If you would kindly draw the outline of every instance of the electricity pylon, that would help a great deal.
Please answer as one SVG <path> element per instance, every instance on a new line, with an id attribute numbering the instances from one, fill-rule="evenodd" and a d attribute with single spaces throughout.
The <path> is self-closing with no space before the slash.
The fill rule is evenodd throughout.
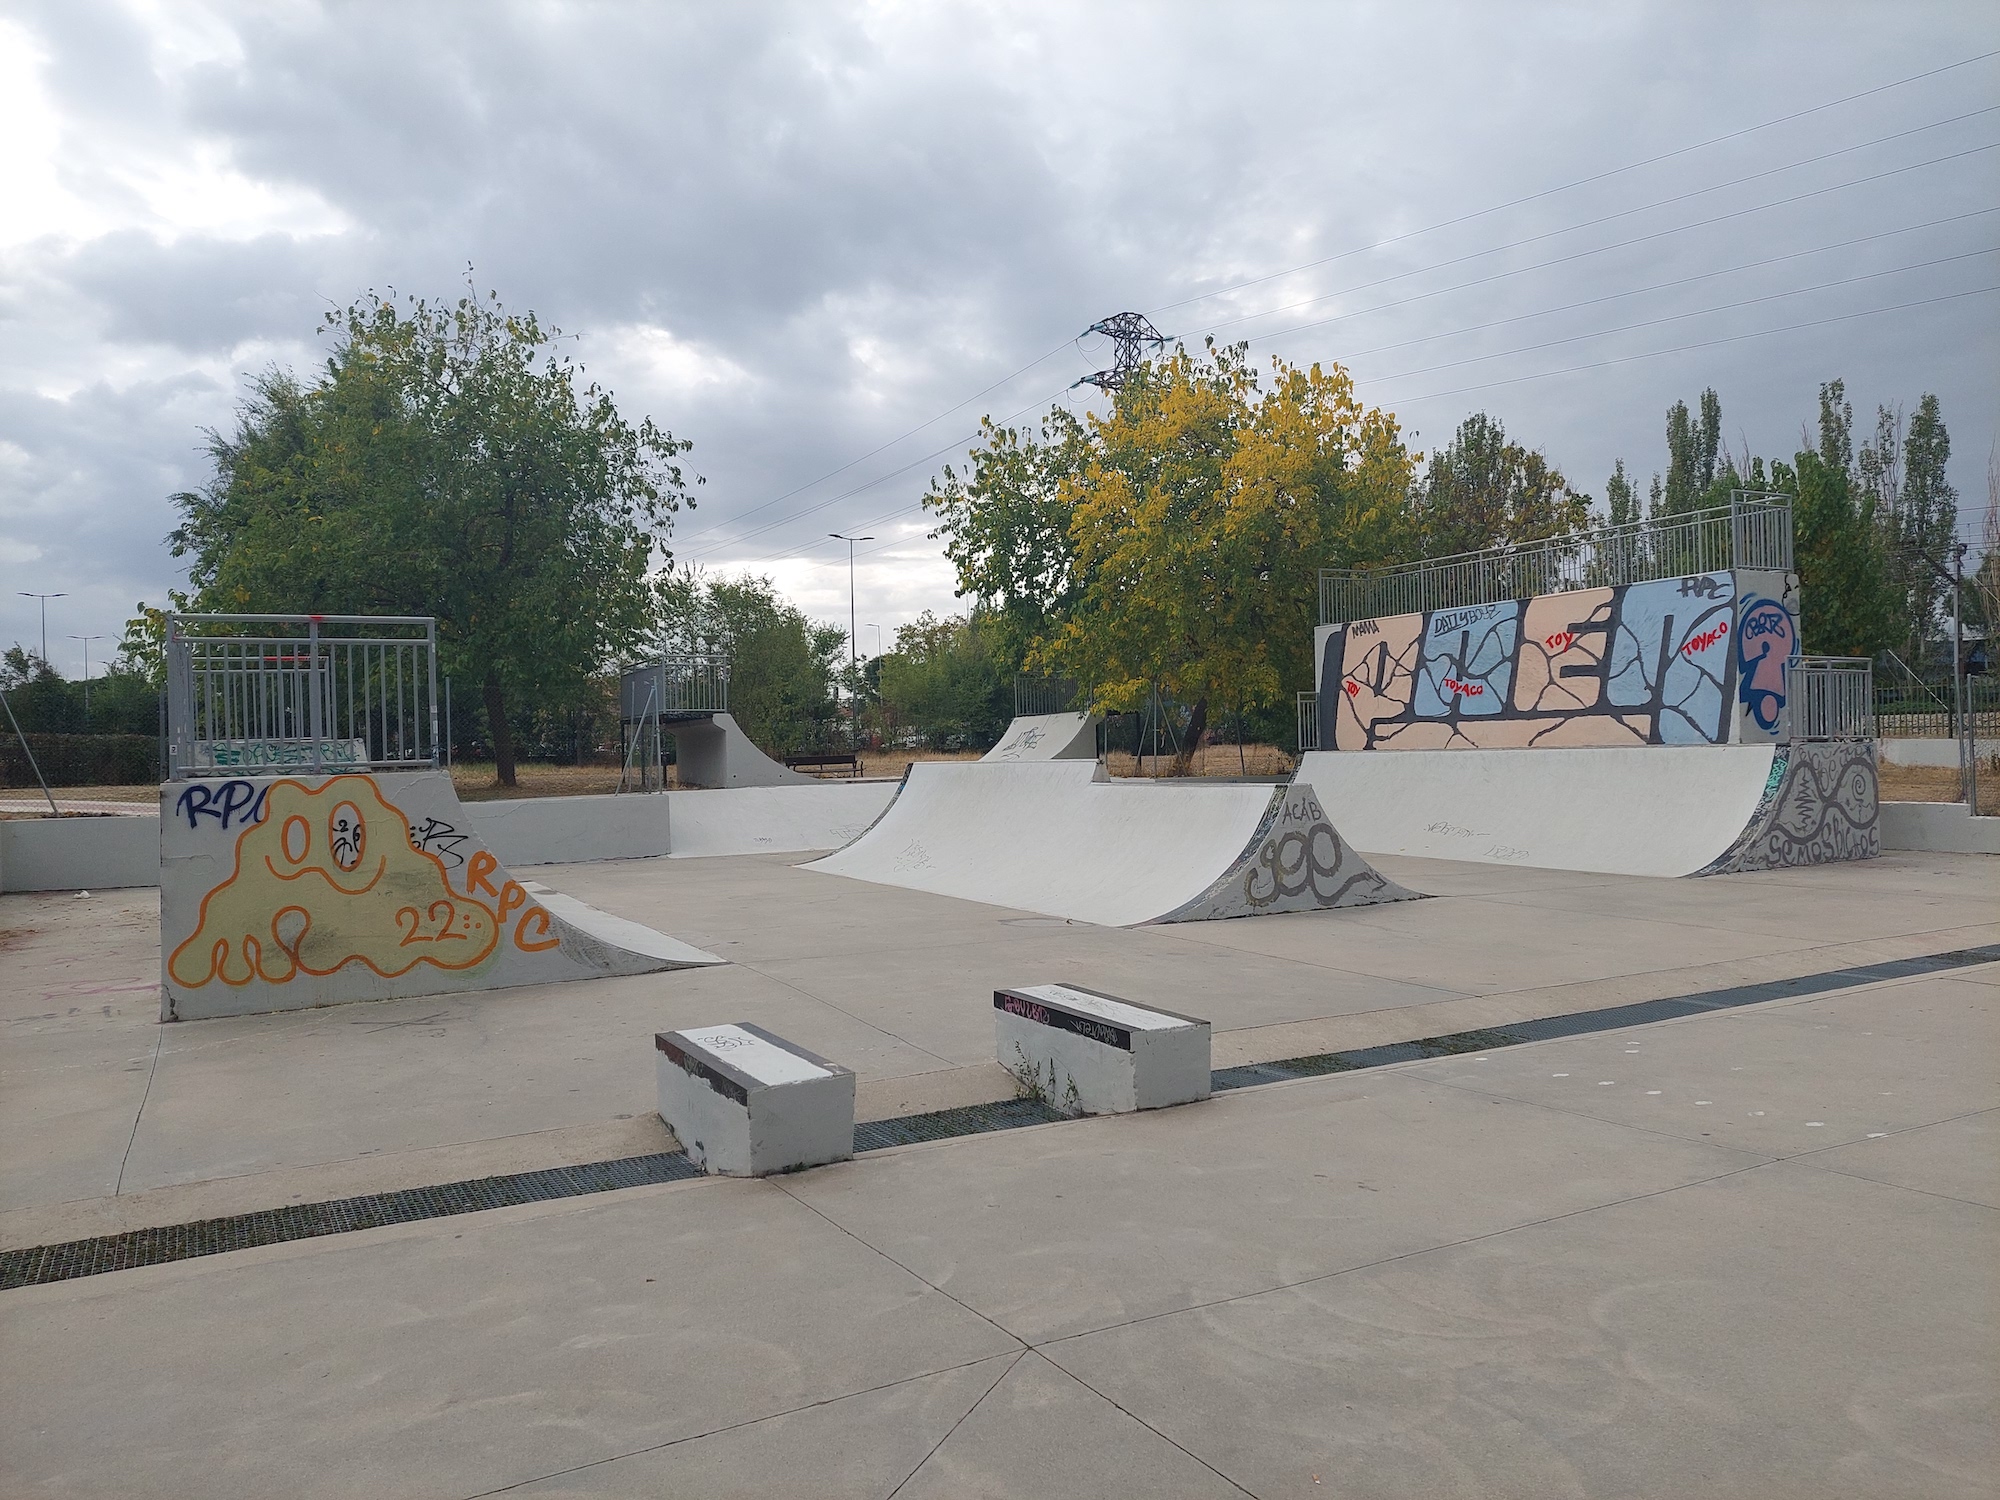
<path id="1" fill-rule="evenodd" d="M 1090 384 L 1109 394 L 1117 394 L 1142 362 L 1141 345 L 1149 345 L 1156 349 L 1168 341 L 1141 312 L 1123 312 L 1100 319 L 1085 330 L 1084 334 L 1101 334 L 1113 340 L 1115 347 L 1114 363 L 1111 368 L 1086 375 L 1074 382 L 1071 389 L 1084 384 Z"/>

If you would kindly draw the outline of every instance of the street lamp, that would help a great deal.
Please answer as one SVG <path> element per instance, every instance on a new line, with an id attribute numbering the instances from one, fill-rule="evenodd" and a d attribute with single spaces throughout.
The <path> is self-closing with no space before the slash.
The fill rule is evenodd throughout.
<path id="1" fill-rule="evenodd" d="M 41 619 L 41 659 L 45 667 L 48 662 L 46 629 L 46 601 L 50 598 L 66 597 L 66 592 L 38 593 L 27 591 L 18 591 L 22 597 L 35 597 L 40 601 Z"/>
<path id="2" fill-rule="evenodd" d="M 80 635 L 72 633 L 69 638 L 83 641 L 84 659 L 83 684 L 84 688 L 84 706 L 87 721 L 89 714 L 89 690 L 90 676 L 89 653 L 88 649 L 90 641 L 104 639 L 104 635 Z"/>
<path id="3" fill-rule="evenodd" d="M 883 653 L 882 642 L 882 629 L 880 625 L 871 622 L 870 628 L 874 630 L 877 634 L 877 649 L 875 656 L 878 660 Z"/>
<path id="4" fill-rule="evenodd" d="M 859 542 L 872 542 L 872 536 L 843 536 L 838 532 L 827 532 L 831 539 L 848 544 L 848 672 L 853 672 L 859 658 L 854 649 L 854 543 Z M 848 742 L 858 747 L 862 741 L 862 707 L 851 683 L 848 687 Z"/>

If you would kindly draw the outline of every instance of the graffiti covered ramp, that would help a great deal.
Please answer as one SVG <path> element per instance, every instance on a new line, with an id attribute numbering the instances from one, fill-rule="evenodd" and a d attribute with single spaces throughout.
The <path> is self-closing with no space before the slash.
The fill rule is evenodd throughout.
<path id="1" fill-rule="evenodd" d="M 1066 760 L 1094 761 L 1097 757 L 1096 728 L 1100 721 L 1098 716 L 1083 713 L 1066 712 L 1051 714 L 1016 717 L 996 745 L 981 758 L 985 763 Z"/>
<path id="2" fill-rule="evenodd" d="M 187 1019 L 306 1008 L 319 1005 L 646 973 L 724 962 L 671 937 L 513 878 L 470 828 L 448 777 L 442 773 L 241 778 L 169 783 L 161 791 L 162 1018 Z"/>
<path id="3" fill-rule="evenodd" d="M 1091 761 L 1014 764 L 916 763 L 880 821 L 848 847 L 802 868 L 1108 926 L 1254 915 L 1413 899 L 1354 853 L 1329 823 L 1309 787 L 1112 781 Z"/>
<path id="4" fill-rule="evenodd" d="M 1846 745 L 1744 745 L 1561 749 L 1316 752 L 1304 756 L 1296 780 L 1311 785 L 1357 847 L 1373 853 L 1630 875 L 1674 877 L 1870 858 L 1879 853 L 1878 796 L 1873 743 Z"/>

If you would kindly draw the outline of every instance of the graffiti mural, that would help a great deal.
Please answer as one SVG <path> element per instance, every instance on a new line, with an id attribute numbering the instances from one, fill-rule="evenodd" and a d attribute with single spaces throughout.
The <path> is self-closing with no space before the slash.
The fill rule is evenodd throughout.
<path id="1" fill-rule="evenodd" d="M 425 964 L 440 970 L 467 970 L 486 962 L 507 935 L 513 946 L 528 954 L 557 946 L 547 914 L 515 880 L 494 881 L 499 863 L 485 850 L 460 859 L 463 888 L 454 888 L 445 856 L 455 856 L 463 836 L 433 817 L 414 831 L 403 812 L 384 798 L 373 777 L 337 776 L 317 788 L 282 779 L 256 789 L 248 782 L 188 787 L 180 804 L 192 828 L 204 814 L 226 828 L 241 815 L 230 874 L 203 896 L 194 932 L 168 956 L 167 973 L 178 986 L 287 984 L 300 974 L 326 977 L 351 964 L 392 979 Z"/>
<path id="2" fill-rule="evenodd" d="M 1734 678 L 1735 589 L 1727 572 L 1348 623 L 1322 630 L 1319 694 L 1324 749 L 1509 748 L 1721 743 L 1728 738 Z"/>
<path id="3" fill-rule="evenodd" d="M 1735 844 L 1698 874 L 1734 873 L 1873 858 L 1880 854 L 1878 767 L 1872 742 L 1798 744 L 1778 747 L 1760 805 Z"/>
<path id="4" fill-rule="evenodd" d="M 1740 609 L 1736 649 L 1738 694 L 1744 715 L 1746 734 L 1753 728 L 1770 737 L 1779 734 L 1786 702 L 1786 668 L 1801 655 L 1801 640 L 1795 613 L 1783 600 L 1747 593 Z"/>
<path id="5" fill-rule="evenodd" d="M 1311 786 L 1296 783 L 1276 790 L 1256 831 L 1235 863 L 1199 896 L 1156 920 L 1166 923 L 1315 910 L 1422 898 L 1384 877 L 1344 841 L 1332 825 Z"/>

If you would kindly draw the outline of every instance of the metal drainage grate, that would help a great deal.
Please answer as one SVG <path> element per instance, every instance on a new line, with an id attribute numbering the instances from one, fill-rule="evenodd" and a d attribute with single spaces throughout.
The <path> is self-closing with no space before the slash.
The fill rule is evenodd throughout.
<path id="1" fill-rule="evenodd" d="M 857 1153 L 889 1147 L 1041 1124 L 1070 1118 L 1036 1098 L 1020 1098 L 856 1124 L 853 1142 Z"/>
<path id="2" fill-rule="evenodd" d="M 1705 992 L 1570 1014 L 1346 1052 L 1334 1052 L 1215 1070 L 1211 1085 L 1214 1092 L 1393 1064 L 1491 1050 L 1526 1043 L 1634 1027 L 1699 1013 L 1838 990 L 1895 979 L 1909 978 L 2000 960 L 1999 944 Z"/>
<path id="3" fill-rule="evenodd" d="M 0 1253 L 0 1291 L 296 1240 L 690 1178 L 702 1175 L 682 1152 L 673 1152 L 500 1176 L 287 1207 Z"/>
<path id="4" fill-rule="evenodd" d="M 302 1239 L 699 1177 L 702 1173 L 681 1151 L 541 1170 L 262 1211 L 0 1253 L 0 1291 Z M 1381 1046 L 1221 1069 L 1212 1073 L 1212 1089 L 1221 1091 L 1637 1026 L 1693 1014 L 2000 961 L 2000 944 L 1749 985 Z M 854 1143 L 857 1153 L 1070 1119 L 1038 1099 L 1022 1098 L 856 1124 Z"/>

